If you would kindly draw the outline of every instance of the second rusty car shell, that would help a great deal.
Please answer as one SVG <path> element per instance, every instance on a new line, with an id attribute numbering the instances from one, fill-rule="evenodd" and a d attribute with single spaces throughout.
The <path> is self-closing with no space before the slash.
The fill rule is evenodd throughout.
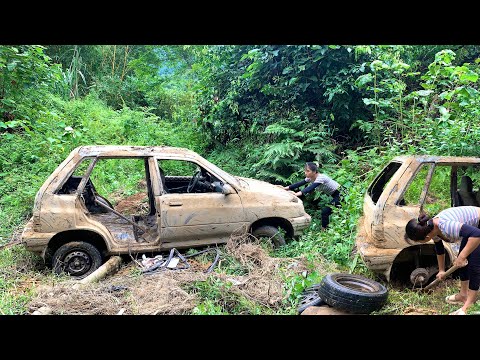
<path id="1" fill-rule="evenodd" d="M 462 198 L 461 185 L 468 174 L 480 181 L 480 157 L 422 156 L 415 156 L 400 156 L 396 157 L 380 171 L 368 188 L 365 194 L 363 206 L 363 214 L 358 222 L 356 242 L 356 248 L 369 269 L 377 273 L 388 281 L 395 280 L 404 280 L 425 285 L 434 273 L 438 271 L 436 256 L 432 240 L 426 243 L 418 244 L 406 237 L 405 228 L 407 222 L 413 218 L 417 218 L 421 212 L 425 212 L 432 216 L 437 215 L 428 211 L 429 206 L 433 208 L 440 195 L 432 192 L 432 179 L 442 172 L 445 185 L 443 187 L 445 194 L 443 208 L 435 208 L 435 212 L 450 207 L 465 205 L 472 205 L 479 206 L 480 196 L 480 190 L 476 193 L 477 201 L 473 190 L 469 189 L 471 193 L 470 199 Z M 414 180 L 418 179 L 420 184 L 424 184 L 419 195 L 415 201 L 405 202 L 405 195 Z M 453 264 L 458 252 L 458 245 L 444 242 L 446 253 L 446 266 Z"/>

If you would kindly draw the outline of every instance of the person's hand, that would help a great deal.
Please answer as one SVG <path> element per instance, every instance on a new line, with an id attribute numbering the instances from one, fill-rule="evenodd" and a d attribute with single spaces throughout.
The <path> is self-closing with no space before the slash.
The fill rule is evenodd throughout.
<path id="1" fill-rule="evenodd" d="M 294 194 L 298 197 L 299 197 L 303 195 L 304 194 L 300 191 L 299 191 Z"/>
<path id="2" fill-rule="evenodd" d="M 290 186 L 284 186 L 283 189 L 286 190 L 290 190 L 289 187 Z"/>
<path id="3" fill-rule="evenodd" d="M 456 266 L 461 268 L 462 267 L 466 266 L 468 263 L 467 259 L 459 254 L 459 256 L 455 259 L 454 264 Z"/>
<path id="4" fill-rule="evenodd" d="M 444 280 L 444 279 L 446 272 L 444 271 L 439 271 L 436 276 L 436 279 L 443 280 Z"/>

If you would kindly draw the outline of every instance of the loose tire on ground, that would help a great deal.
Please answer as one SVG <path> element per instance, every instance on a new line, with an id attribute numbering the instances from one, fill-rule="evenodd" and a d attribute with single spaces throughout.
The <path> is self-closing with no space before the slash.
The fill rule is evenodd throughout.
<path id="1" fill-rule="evenodd" d="M 76 242 L 69 242 L 59 247 L 55 252 L 52 259 L 52 263 L 53 271 L 57 274 L 64 272 L 78 279 L 81 279 L 89 275 L 102 265 L 102 257 L 100 251 L 90 243 L 78 241 Z"/>
<path id="2" fill-rule="evenodd" d="M 277 248 L 282 246 L 286 244 L 285 238 L 284 237 L 279 231 L 276 227 L 269 225 L 266 225 L 258 227 L 252 233 L 256 238 L 267 237 L 265 238 L 270 238 L 275 248 Z"/>
<path id="3" fill-rule="evenodd" d="M 387 300 L 388 294 L 387 288 L 383 285 L 376 281 L 359 275 L 339 273 L 327 274 L 322 280 L 318 289 L 318 295 L 330 306 L 353 313 L 360 314 L 368 314 L 383 307 Z"/>

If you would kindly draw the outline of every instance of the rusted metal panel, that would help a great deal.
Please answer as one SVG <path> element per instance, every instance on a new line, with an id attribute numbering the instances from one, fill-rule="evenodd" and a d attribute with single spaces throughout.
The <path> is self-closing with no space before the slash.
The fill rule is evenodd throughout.
<path id="1" fill-rule="evenodd" d="M 244 178 L 238 178 L 224 171 L 191 150 L 182 148 L 162 146 L 82 146 L 74 149 L 48 178 L 37 193 L 32 218 L 22 235 L 28 249 L 44 254 L 50 238 L 63 232 L 79 230 L 89 231 L 103 239 L 109 254 L 133 252 L 158 251 L 174 247 L 201 246 L 226 242 L 231 234 L 240 231 L 246 232 L 256 220 L 275 217 L 291 222 L 296 236 L 310 224 L 311 217 L 305 212 L 302 201 L 291 193 L 265 182 Z M 73 191 L 67 185 L 68 191 L 62 190 L 80 162 L 88 158 L 94 160 L 88 170 L 94 169 L 96 159 L 105 158 L 142 158 L 147 159 L 151 200 L 152 214 L 145 216 L 137 216 L 132 220 L 135 225 L 120 216 L 110 213 L 95 213 L 84 202 L 84 192 L 82 186 L 77 186 Z M 217 178 L 234 189 L 234 193 L 226 194 L 212 192 L 208 193 L 162 194 L 161 181 L 157 163 L 157 159 L 172 159 L 190 161 L 206 169 Z M 76 176 L 81 185 L 86 185 L 89 172 L 81 180 Z M 141 234 L 136 227 L 146 229 L 147 233 Z"/>

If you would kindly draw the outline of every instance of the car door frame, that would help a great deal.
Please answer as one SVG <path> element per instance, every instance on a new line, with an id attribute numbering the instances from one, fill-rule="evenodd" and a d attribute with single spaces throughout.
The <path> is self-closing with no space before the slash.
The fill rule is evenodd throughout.
<path id="1" fill-rule="evenodd" d="M 195 158 L 168 154 L 164 156 L 155 156 L 153 160 L 155 164 L 151 167 L 156 176 L 152 178 L 152 188 L 154 193 L 160 238 L 161 248 L 165 249 L 175 247 L 180 248 L 217 243 L 226 243 L 231 234 L 237 231 L 242 232 L 246 231 L 246 217 L 239 192 L 233 184 L 205 164 Z M 219 192 L 197 193 L 164 193 L 159 170 L 159 163 L 163 160 L 169 160 L 186 161 L 206 170 L 225 184 L 231 185 L 235 192 L 227 195 Z M 202 213 L 196 212 L 188 208 L 191 204 L 203 202 L 204 206 L 209 206 L 217 218 L 228 218 L 232 217 L 228 210 L 234 208 L 236 209 L 234 222 L 222 222 L 202 223 Z M 214 205 L 221 202 L 216 208 Z M 179 210 L 181 207 L 185 212 Z"/>

